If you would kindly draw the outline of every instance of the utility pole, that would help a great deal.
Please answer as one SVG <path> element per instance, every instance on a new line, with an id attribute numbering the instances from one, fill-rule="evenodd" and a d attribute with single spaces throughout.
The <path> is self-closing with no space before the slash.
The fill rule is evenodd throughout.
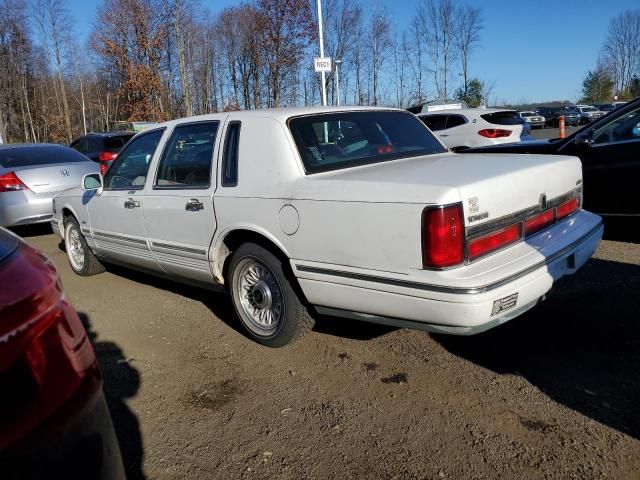
<path id="1" fill-rule="evenodd" d="M 322 0 L 317 0 L 318 20 L 319 39 L 320 51 L 320 57 L 324 59 L 324 46 L 323 31 L 322 8 Z M 322 101 L 323 106 L 327 106 L 326 83 L 326 75 L 324 69 L 321 73 L 322 91 Z"/>
<path id="2" fill-rule="evenodd" d="M 340 106 L 340 93 L 339 72 L 339 67 L 342 62 L 342 60 L 335 60 L 335 71 L 336 75 L 335 78 L 336 83 L 337 101 L 337 106 Z"/>

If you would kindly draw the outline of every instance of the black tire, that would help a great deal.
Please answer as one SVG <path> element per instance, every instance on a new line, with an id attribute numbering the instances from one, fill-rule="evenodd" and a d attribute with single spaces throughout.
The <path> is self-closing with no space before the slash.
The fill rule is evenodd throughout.
<path id="1" fill-rule="evenodd" d="M 236 313 L 249 337 L 260 344 L 274 348 L 285 346 L 301 338 L 313 328 L 314 322 L 302 300 L 302 295 L 297 293 L 299 288 L 292 274 L 288 274 L 289 268 L 287 263 L 263 247 L 253 243 L 244 243 L 232 255 L 228 273 L 229 290 Z"/>
<path id="2" fill-rule="evenodd" d="M 76 218 L 69 216 L 64 219 L 64 238 L 65 248 L 70 265 L 75 274 L 82 276 L 89 276 L 98 274 L 104 272 L 105 268 L 89 247 L 83 235 Z M 78 234 L 75 240 L 80 248 L 76 250 L 76 247 L 72 246 L 74 234 Z M 78 259 L 72 258 L 73 250 L 79 253 Z"/>

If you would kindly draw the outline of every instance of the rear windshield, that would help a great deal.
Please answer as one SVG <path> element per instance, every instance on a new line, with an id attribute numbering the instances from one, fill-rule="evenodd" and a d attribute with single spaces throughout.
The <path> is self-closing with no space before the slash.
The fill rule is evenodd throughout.
<path id="1" fill-rule="evenodd" d="M 490 113 L 482 115 L 480 117 L 490 123 L 498 125 L 513 125 L 522 124 L 522 120 L 515 111 L 502 111 L 500 112 Z"/>
<path id="2" fill-rule="evenodd" d="M 106 151 L 111 152 L 118 153 L 123 147 L 135 134 L 130 135 L 126 135 L 113 137 L 109 137 L 105 138 L 104 143 L 104 147 Z"/>
<path id="3" fill-rule="evenodd" d="M 6 168 L 16 168 L 40 165 L 63 163 L 71 163 L 90 162 L 85 156 L 73 149 L 66 147 L 50 145 L 52 146 L 33 146 L 12 148 L 0 149 L 0 166 Z"/>
<path id="4" fill-rule="evenodd" d="M 416 156 L 446 152 L 446 148 L 434 137 L 418 118 L 409 113 L 390 111 L 370 111 L 366 112 L 349 112 L 315 115 L 293 118 L 288 122 L 307 173 L 314 173 Z"/>

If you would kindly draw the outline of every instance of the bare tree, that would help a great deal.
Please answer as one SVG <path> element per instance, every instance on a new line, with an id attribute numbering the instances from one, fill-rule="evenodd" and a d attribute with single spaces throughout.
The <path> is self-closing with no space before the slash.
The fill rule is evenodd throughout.
<path id="1" fill-rule="evenodd" d="M 480 9 L 468 5 L 464 5 L 458 8 L 455 21 L 455 45 L 458 52 L 462 68 L 463 86 L 464 95 L 467 95 L 469 76 L 469 65 L 471 54 L 480 40 L 480 33 L 482 29 L 482 15 Z"/>
<path id="2" fill-rule="evenodd" d="M 391 30 L 389 21 L 386 12 L 381 11 L 372 14 L 369 29 L 369 46 L 371 58 L 371 62 L 373 89 L 373 105 L 378 105 L 380 102 L 380 84 L 381 70 L 385 57 L 392 45 L 390 36 Z"/>
<path id="3" fill-rule="evenodd" d="M 628 92 L 632 79 L 640 67 L 640 9 L 636 10 L 627 10 L 611 20 L 609 26 L 607 36 L 604 42 L 603 49 L 604 60 L 614 77 L 615 89 L 618 94 L 624 95 Z"/>
<path id="4" fill-rule="evenodd" d="M 53 59 L 56 71 L 57 83 L 56 87 L 59 91 L 61 103 L 61 111 L 66 129 L 67 140 L 71 141 L 72 135 L 71 118 L 64 77 L 64 55 L 66 54 L 72 29 L 72 24 L 70 15 L 62 0 L 33 0 L 33 17 L 41 35 L 43 43 Z"/>

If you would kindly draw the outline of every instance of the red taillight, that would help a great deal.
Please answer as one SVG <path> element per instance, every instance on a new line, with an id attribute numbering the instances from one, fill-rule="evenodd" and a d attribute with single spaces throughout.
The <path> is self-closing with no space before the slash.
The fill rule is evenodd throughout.
<path id="1" fill-rule="evenodd" d="M 483 256 L 498 250 L 521 239 L 521 224 L 516 224 L 511 226 L 478 238 L 469 241 L 468 248 L 468 257 L 471 262 Z"/>
<path id="2" fill-rule="evenodd" d="M 557 218 L 560 219 L 565 217 L 578 210 L 579 206 L 579 201 L 577 196 L 558 205 L 557 210 Z"/>
<path id="3" fill-rule="evenodd" d="M 462 205 L 458 204 L 441 208 L 428 208 L 423 211 L 422 221 L 423 235 L 423 268 L 444 268 L 461 264 L 464 260 L 464 227 Z"/>
<path id="4" fill-rule="evenodd" d="M 28 190 L 28 187 L 18 178 L 14 172 L 8 172 L 0 176 L 0 192 L 16 191 L 23 190 Z"/>
<path id="5" fill-rule="evenodd" d="M 87 335 L 77 314 L 64 298 L 57 273 L 52 263 L 30 246 L 22 245 L 12 256 L 0 263 L 0 361 L 0 451 L 22 438 L 59 410 L 73 397 L 80 395 L 92 395 L 99 390 L 100 379 L 95 360 L 95 356 Z"/>
<path id="6" fill-rule="evenodd" d="M 510 136 L 513 132 L 511 130 L 501 129 L 485 129 L 478 131 L 478 134 L 484 137 L 489 138 L 502 138 Z"/>
<path id="7" fill-rule="evenodd" d="M 116 159 L 117 155 L 117 153 L 113 152 L 108 152 L 104 151 L 99 153 L 98 156 L 99 161 L 103 162 L 104 161 L 112 161 Z"/>
<path id="8" fill-rule="evenodd" d="M 384 146 L 379 146 L 377 149 L 378 154 L 388 154 L 393 152 L 394 151 L 394 147 L 391 145 L 382 145 Z"/>
<path id="9" fill-rule="evenodd" d="M 525 232 L 525 236 L 530 235 L 539 231 L 543 229 L 548 226 L 552 225 L 555 221 L 554 209 L 550 209 L 526 220 L 524 226 Z"/>
<path id="10" fill-rule="evenodd" d="M 105 152 L 99 152 L 98 158 L 100 163 L 100 174 L 104 175 L 113 161 L 117 158 L 117 153 L 113 152 Z"/>

